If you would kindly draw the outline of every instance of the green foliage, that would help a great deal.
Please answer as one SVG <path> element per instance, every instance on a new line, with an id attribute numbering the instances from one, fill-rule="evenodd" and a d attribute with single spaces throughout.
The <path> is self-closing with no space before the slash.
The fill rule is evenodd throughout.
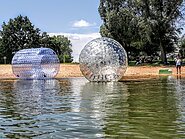
<path id="1" fill-rule="evenodd" d="M 59 35 L 55 36 L 49 37 L 49 43 L 48 47 L 54 50 L 59 57 L 60 61 L 60 62 L 65 63 L 67 63 L 72 62 L 73 58 L 71 55 L 72 53 L 72 45 L 69 39 L 68 38 L 61 35 Z"/>
<path id="2" fill-rule="evenodd" d="M 3 51 L 1 51 L 1 55 L 3 55 L 7 57 L 7 62 L 8 60 L 9 64 L 13 56 L 13 53 L 21 49 L 26 48 L 38 47 L 39 45 L 39 29 L 34 27 L 26 15 L 25 17 L 21 16 L 19 16 L 13 19 L 10 19 L 8 23 L 6 25 L 5 21 L 2 26 L 1 36 L 2 38 Z"/>
<path id="3" fill-rule="evenodd" d="M 0 37 L 0 63 L 3 63 L 3 56 L 2 54 L 3 50 L 2 39 Z"/>
<path id="4" fill-rule="evenodd" d="M 34 27 L 26 15 L 25 17 L 21 16 L 19 16 L 13 19 L 10 19 L 8 23 L 6 25 L 5 21 L 2 26 L 2 31 L 0 31 L 0 55 L 2 59 L 5 55 L 7 58 L 7 63 L 10 63 L 14 53 L 22 49 L 31 48 L 45 47 L 53 49 L 60 58 L 61 56 L 61 62 L 72 62 L 73 59 L 71 55 L 72 51 L 71 47 L 72 47 L 70 40 L 69 41 L 67 37 L 61 36 L 56 36 L 50 37 L 47 33 L 47 32 L 40 33 L 39 29 Z M 1 64 L 3 61 L 1 58 L 0 60 Z"/>
<path id="5" fill-rule="evenodd" d="M 50 48 L 54 50 L 58 56 L 60 60 L 60 62 L 64 63 L 68 63 L 73 61 L 72 52 L 72 45 L 69 39 L 68 38 L 63 36 L 64 35 L 59 35 L 50 37 L 46 32 L 43 32 L 40 41 L 42 47 L 45 47 Z"/>
<path id="6" fill-rule="evenodd" d="M 139 28 L 138 24 L 139 20 L 138 16 L 135 14 L 136 10 L 137 9 L 133 9 L 128 5 L 123 3 L 123 1 L 115 2 L 117 1 L 111 1 L 101 0 L 100 3 L 99 11 L 102 18 L 104 22 L 100 29 L 100 32 L 102 36 L 105 36 L 110 37 L 116 40 L 122 44 L 128 53 L 128 51 L 134 51 L 142 46 L 142 43 L 141 38 L 137 37 L 139 36 Z M 122 4 L 124 6 L 119 6 Z"/>
<path id="7" fill-rule="evenodd" d="M 177 43 L 178 39 L 178 35 L 180 32 L 180 27 L 179 29 L 176 25 L 178 20 L 180 19 L 182 11 L 181 10 L 181 6 L 183 6 L 183 1 L 181 0 L 178 1 L 174 0 L 158 0 L 156 1 L 148 0 L 150 5 L 148 5 L 149 13 L 148 17 L 149 17 L 151 21 L 153 21 L 151 25 L 153 35 L 152 36 L 152 41 L 156 44 L 157 44 L 160 49 L 161 53 L 161 59 L 163 63 L 167 63 L 166 54 L 168 52 L 170 52 L 174 50 L 173 46 Z"/>
<path id="8" fill-rule="evenodd" d="M 179 42 L 179 46 L 180 50 L 179 51 L 180 54 L 184 59 L 185 55 L 185 36 L 183 35 Z"/>
<path id="9" fill-rule="evenodd" d="M 185 36 L 183 36 L 180 41 L 180 48 L 183 49 L 181 48 L 185 49 Z"/>
<path id="10" fill-rule="evenodd" d="M 180 1 L 174 0 L 120 0 L 116 1 L 110 0 L 100 0 L 99 11 L 102 21 L 103 19 L 103 24 L 100 29 L 101 35 L 113 38 L 119 42 L 123 45 L 127 52 L 136 53 L 140 51 L 144 51 L 148 54 L 152 54 L 158 52 L 156 51 L 161 51 L 161 60 L 166 64 L 166 52 L 172 52 L 174 49 L 174 45 L 178 40 L 178 36 L 181 28 L 177 27 L 177 21 L 182 20 L 183 6 L 183 0 L 178 0 Z"/>

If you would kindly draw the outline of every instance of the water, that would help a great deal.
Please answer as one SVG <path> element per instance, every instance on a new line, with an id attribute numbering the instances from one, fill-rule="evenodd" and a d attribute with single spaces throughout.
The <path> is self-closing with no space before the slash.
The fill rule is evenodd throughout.
<path id="1" fill-rule="evenodd" d="M 153 80 L 107 83 L 90 83 L 84 78 L 75 78 L 55 80 L 28 80 L 0 81 L 0 138 L 31 138 L 35 139 L 64 138 L 88 138 L 92 139 L 101 138 L 128 138 L 132 139 L 137 138 L 154 138 L 158 139 L 173 138 L 185 138 L 185 79 L 178 79 L 171 77 Z"/>

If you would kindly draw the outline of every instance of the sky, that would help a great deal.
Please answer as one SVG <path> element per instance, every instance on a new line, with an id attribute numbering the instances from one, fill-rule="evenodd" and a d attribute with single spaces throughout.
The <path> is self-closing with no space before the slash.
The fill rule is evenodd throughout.
<path id="1" fill-rule="evenodd" d="M 102 23 L 100 16 L 98 12 L 99 0 L 0 0 L 0 30 L 2 30 L 2 26 L 3 22 L 7 23 L 10 18 L 16 18 L 18 15 L 27 16 L 35 27 L 40 29 L 42 32 L 46 32 L 50 35 L 63 35 L 67 37 L 71 40 L 73 53 L 72 54 L 74 58 L 74 62 L 78 62 L 79 55 L 84 46 L 90 41 L 96 38 L 100 37 L 99 30 L 100 26 Z"/>

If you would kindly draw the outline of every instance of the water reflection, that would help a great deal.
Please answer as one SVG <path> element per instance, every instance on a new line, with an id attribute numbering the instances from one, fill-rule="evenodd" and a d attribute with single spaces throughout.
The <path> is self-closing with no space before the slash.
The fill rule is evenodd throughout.
<path id="1" fill-rule="evenodd" d="M 104 137 L 105 135 L 105 130 L 103 130 L 107 128 L 107 118 L 118 114 L 121 112 L 123 116 L 124 115 L 127 115 L 124 109 L 129 106 L 126 103 L 129 95 L 127 89 L 127 85 L 126 85 L 122 83 L 114 82 L 116 83 L 92 83 L 88 82 L 90 83 L 86 83 L 82 88 L 81 92 L 82 100 L 80 105 L 81 111 L 88 114 L 92 119 L 97 119 L 92 123 L 101 129 L 98 135 Z M 115 120 L 114 124 L 118 123 Z M 125 116 L 121 117 L 122 118 Z M 87 102 L 88 100 L 88 104 Z"/>
<path id="2" fill-rule="evenodd" d="M 174 97 L 173 86 L 168 85 L 167 80 L 167 78 L 162 78 L 159 80 L 136 82 L 129 85 L 129 92 L 131 92 L 131 94 L 128 101 L 129 107 L 129 118 L 128 116 L 129 122 L 129 127 L 131 128 L 127 134 L 128 135 L 133 132 L 132 137 L 136 138 L 137 137 L 160 138 L 168 138 L 177 134 L 177 126 L 175 122 L 177 118 L 178 114 L 177 110 L 176 109 L 176 101 Z"/>
<path id="3" fill-rule="evenodd" d="M 183 124 L 181 124 L 185 122 L 181 119 L 181 123 L 179 125 L 179 113 L 175 95 L 174 84 L 173 85 L 168 82 L 168 78 L 162 78 L 159 80 L 143 81 L 137 82 L 119 83 L 87 83 L 82 86 L 81 92 L 80 111 L 88 114 L 92 118 L 96 119 L 96 124 L 95 125 L 101 129 L 98 135 L 108 138 L 157 138 L 184 137 L 184 133 Z"/>
<path id="4" fill-rule="evenodd" d="M 178 127 L 180 131 L 184 131 L 181 133 L 179 133 L 185 135 L 185 127 L 184 129 L 185 125 L 185 79 L 183 78 L 180 77 L 182 76 L 178 76 L 175 78 L 170 78 L 168 79 L 168 83 L 174 86 L 174 88 L 175 96 L 174 96 L 176 99 L 176 103 L 177 107 L 176 108 L 179 114 L 178 119 L 177 117 L 176 124 L 177 122 L 179 126 Z"/>
<path id="5" fill-rule="evenodd" d="M 185 138 L 185 108 L 184 110 L 185 102 L 184 87 L 185 79 L 180 79 L 169 77 L 156 80 L 137 81 L 127 82 L 103 83 L 92 83 L 83 78 L 75 78 L 56 80 L 18 80 L 14 82 L 0 81 L 0 137 L 2 132 L 6 138 L 88 138 L 163 138 Z"/>
<path id="6" fill-rule="evenodd" d="M 52 96 L 56 96 L 56 94 L 60 92 L 60 88 L 59 83 L 57 80 L 53 79 L 54 80 L 18 80 L 14 82 L 14 86 L 12 92 L 15 93 L 15 100 L 17 105 L 14 105 L 18 108 L 15 108 L 17 112 L 24 112 L 24 114 L 27 114 L 36 115 L 40 113 L 45 113 L 49 110 L 50 114 L 52 112 L 50 108 L 47 108 L 48 102 L 52 105 L 48 106 L 49 107 L 56 103 L 58 101 Z"/>
<path id="7" fill-rule="evenodd" d="M 178 113 L 176 109 L 176 101 L 172 92 L 167 83 L 167 79 L 162 79 L 158 81 L 144 81 L 140 82 L 120 83 L 106 83 L 108 84 L 100 83 L 87 83 L 82 87 L 81 94 L 82 102 L 81 100 L 80 108 L 98 121 L 98 125 L 96 122 L 96 126 L 102 126 L 101 136 L 109 138 L 153 138 L 151 137 L 160 138 L 164 138 L 176 135 L 179 130 L 177 129 L 176 120 L 178 116 Z M 87 104 L 86 101 L 90 101 Z"/>
<path id="8" fill-rule="evenodd" d="M 66 80 L 60 82 L 57 80 L 17 80 L 14 82 L 1 82 L 0 88 L 3 88 L 0 93 L 0 118 L 2 119 L 0 123 L 0 132 L 4 132 L 5 136 L 9 138 L 27 138 L 39 135 L 53 133 L 54 131 L 46 127 L 48 121 L 52 122 L 52 115 L 65 112 L 70 111 L 70 107 L 66 106 L 61 106 L 62 100 L 61 102 L 62 97 L 66 93 L 63 91 L 68 89 L 64 86 L 61 90 L 61 86 L 64 84 L 71 84 Z M 5 89 L 3 86 L 7 86 Z M 45 130 L 42 129 L 45 128 Z"/>
<path id="9" fill-rule="evenodd" d="M 111 115 L 116 109 L 117 108 L 113 106 L 115 106 L 122 103 L 123 102 L 127 102 L 127 101 L 129 94 L 127 90 L 127 85 L 126 85 L 122 83 L 114 82 L 116 83 L 93 83 L 89 82 L 82 87 L 81 93 L 83 100 L 89 100 L 89 98 L 91 98 L 90 100 L 92 100 L 88 103 L 88 107 L 86 103 L 84 104 L 82 104 L 86 101 L 81 101 L 81 107 L 82 109 L 88 111 L 90 108 L 92 111 L 92 116 L 99 119 L 103 119 L 107 115 Z M 127 105 L 122 105 L 123 107 L 127 107 Z"/>

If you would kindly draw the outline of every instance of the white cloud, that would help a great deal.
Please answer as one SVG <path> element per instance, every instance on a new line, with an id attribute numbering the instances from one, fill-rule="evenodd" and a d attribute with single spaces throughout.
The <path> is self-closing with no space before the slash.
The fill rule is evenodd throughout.
<path id="1" fill-rule="evenodd" d="M 82 19 L 78 21 L 75 21 L 72 26 L 73 27 L 77 28 L 88 27 L 96 25 L 95 23 L 90 23 Z"/>
<path id="2" fill-rule="evenodd" d="M 79 56 L 81 51 L 88 42 L 96 38 L 99 38 L 100 36 L 100 34 L 98 33 L 81 34 L 80 34 L 64 33 L 47 33 L 51 36 L 58 35 L 63 35 L 67 37 L 68 37 L 72 44 L 72 48 L 73 52 L 72 55 L 74 59 L 73 62 L 79 62 Z"/>

